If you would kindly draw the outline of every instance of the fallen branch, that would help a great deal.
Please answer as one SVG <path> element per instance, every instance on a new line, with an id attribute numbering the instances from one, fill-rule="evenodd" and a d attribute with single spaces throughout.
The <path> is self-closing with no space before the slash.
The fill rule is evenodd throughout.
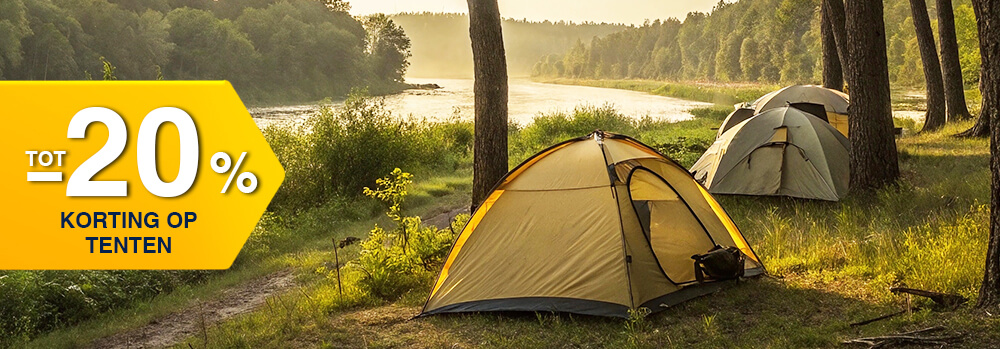
<path id="1" fill-rule="evenodd" d="M 851 322 L 850 327 L 857 327 L 865 325 L 882 320 L 888 319 L 905 313 L 916 309 L 906 309 L 900 311 L 884 315 L 874 318 L 858 322 L 852 323 Z"/>
<path id="2" fill-rule="evenodd" d="M 891 335 L 870 337 L 864 337 L 846 340 L 841 342 L 843 344 L 862 344 L 867 345 L 871 348 L 884 348 L 893 345 L 934 345 L 941 346 L 950 344 L 961 339 L 965 335 L 959 334 L 944 336 L 919 336 L 923 334 L 945 330 L 943 327 L 936 326 L 918 330 Z"/>
<path id="3" fill-rule="evenodd" d="M 949 310 L 954 310 L 963 304 L 967 302 L 966 298 L 960 295 L 943 293 L 923 290 L 901 287 L 894 287 L 889 289 L 894 294 L 903 293 L 925 297 L 930 299 L 940 306 L 941 306 Z"/>

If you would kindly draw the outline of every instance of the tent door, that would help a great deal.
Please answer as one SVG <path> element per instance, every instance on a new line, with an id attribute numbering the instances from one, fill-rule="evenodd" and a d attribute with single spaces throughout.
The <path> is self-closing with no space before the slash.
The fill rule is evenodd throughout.
<path id="1" fill-rule="evenodd" d="M 638 216 L 645 237 L 659 265 L 669 280 L 677 285 L 695 282 L 692 255 L 707 252 L 715 245 L 705 228 L 687 204 L 663 178 L 645 167 L 637 167 L 630 172 L 627 182 L 634 210 Z"/>

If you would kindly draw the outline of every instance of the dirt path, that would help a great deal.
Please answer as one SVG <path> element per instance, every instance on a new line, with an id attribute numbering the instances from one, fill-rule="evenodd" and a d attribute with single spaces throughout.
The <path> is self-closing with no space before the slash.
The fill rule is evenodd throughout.
<path id="1" fill-rule="evenodd" d="M 432 217 L 423 221 L 422 223 L 434 226 L 440 229 L 444 229 L 448 227 L 456 216 L 460 214 L 466 214 L 470 213 L 470 207 L 462 205 L 464 206 L 449 209 L 432 216 Z"/>
<path id="2" fill-rule="evenodd" d="M 160 348 L 176 344 L 214 324 L 240 314 L 251 311 L 264 304 L 267 298 L 293 286 L 294 282 L 291 271 L 283 270 L 255 280 L 226 291 L 224 295 L 216 300 L 200 302 L 162 318 L 154 320 L 142 327 L 113 335 L 96 341 L 90 346 L 94 348 Z"/>
<path id="3" fill-rule="evenodd" d="M 295 286 L 291 270 L 283 270 L 255 280 L 226 291 L 223 296 L 215 300 L 198 302 L 188 307 L 151 322 L 139 328 L 127 331 L 97 340 L 90 347 L 95 348 L 128 349 L 137 348 L 160 348 L 174 345 L 200 332 L 204 329 L 234 316 L 252 311 L 264 304 L 267 298 L 282 292 Z M 426 220 L 425 224 L 433 225 L 443 229 L 447 227 L 456 215 L 469 212 L 469 207 L 459 207 L 441 212 Z"/>

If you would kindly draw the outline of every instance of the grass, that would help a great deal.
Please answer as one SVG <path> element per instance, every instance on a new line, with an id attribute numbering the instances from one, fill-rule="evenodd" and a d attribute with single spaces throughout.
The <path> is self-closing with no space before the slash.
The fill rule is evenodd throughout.
<path id="1" fill-rule="evenodd" d="M 376 213 L 366 218 L 346 221 L 337 219 L 337 212 L 343 210 L 334 203 L 293 216 L 286 217 L 287 221 L 269 229 L 282 231 L 273 234 L 280 234 L 281 238 L 268 241 L 272 251 L 264 258 L 247 262 L 222 273 L 211 276 L 201 284 L 183 286 L 173 292 L 106 313 L 75 326 L 60 329 L 47 333 L 28 343 L 14 344 L 32 348 L 68 348 L 85 347 L 91 342 L 102 337 L 140 327 L 172 312 L 224 296 L 225 290 L 283 269 L 296 270 L 296 282 L 307 289 L 318 280 L 316 270 L 326 262 L 333 260 L 330 240 L 351 236 L 364 237 L 374 224 L 385 225 L 388 221 L 384 214 Z M 471 170 L 466 168 L 445 175 L 416 181 L 411 191 L 411 199 L 406 206 L 406 211 L 426 217 L 468 204 L 471 187 Z M 373 199 L 361 199 L 356 204 L 364 211 L 376 212 Z M 341 252 L 341 263 L 357 257 L 357 248 L 350 247 Z M 255 236 L 251 237 L 245 249 L 253 248 Z M 267 234 L 258 228 L 253 235 Z"/>
<path id="2" fill-rule="evenodd" d="M 309 347 L 549 347 L 556 344 L 585 347 L 837 347 L 840 340 L 938 325 L 970 334 L 961 347 L 983 347 L 1000 340 L 1000 320 L 968 309 L 951 312 L 918 311 L 855 329 L 847 324 L 898 310 L 906 299 L 888 294 L 888 286 L 904 285 L 974 296 L 981 274 L 988 213 L 984 206 L 988 197 L 987 141 L 948 137 L 968 124 L 955 124 L 937 132 L 899 139 L 903 177 L 900 186 L 869 197 L 853 197 L 836 204 L 776 198 L 725 196 L 720 199 L 767 264 L 772 276 L 748 281 L 720 293 L 686 303 L 635 323 L 614 319 L 552 314 L 495 314 L 443 316 L 414 320 L 428 288 L 417 288 L 395 301 L 346 306 L 337 300 L 335 284 L 314 271 L 330 255 L 317 250 L 295 268 L 308 285 L 305 294 L 286 297 L 287 306 L 266 308 L 225 322 L 177 347 L 275 347 L 287 345 Z M 705 121 L 697 119 L 642 133 L 649 141 L 685 134 L 702 139 Z"/>
<path id="3" fill-rule="evenodd" d="M 419 311 L 430 286 L 412 290 L 398 300 L 356 305 L 337 301 L 335 282 L 316 274 L 315 268 L 332 256 L 317 250 L 295 268 L 308 285 L 303 295 L 290 295 L 282 300 L 287 306 L 266 308 L 222 323 L 176 347 L 348 347 L 472 347 L 539 348 L 553 346 L 671 348 L 702 347 L 839 347 L 842 339 L 878 335 L 939 325 L 968 335 L 958 347 L 980 348 L 1000 341 L 1000 319 L 966 308 L 949 313 L 924 309 L 853 329 L 849 324 L 899 310 L 907 298 L 891 295 L 886 288 L 900 285 L 961 294 L 974 299 L 982 273 L 988 221 L 988 141 L 952 138 L 948 136 L 970 125 L 953 124 L 938 132 L 899 139 L 903 177 L 900 186 L 869 197 L 852 197 L 837 203 L 722 195 L 721 201 L 768 267 L 772 276 L 749 280 L 719 293 L 688 302 L 645 319 L 628 321 L 562 314 L 484 314 L 440 316 L 411 320 Z M 668 138 L 688 127 L 692 134 L 702 134 L 703 121 L 688 121 L 642 134 L 649 139 Z M 930 309 L 929 303 L 914 298 L 916 305 Z"/>
<path id="4" fill-rule="evenodd" d="M 698 101 L 730 106 L 741 102 L 752 101 L 767 93 L 782 87 L 778 85 L 751 83 L 722 83 L 689 81 L 681 82 L 676 82 L 649 80 L 604 80 L 555 78 L 540 80 L 540 82 L 560 84 L 579 85 L 597 87 L 623 89 L 644 92 L 664 96 Z"/>
<path id="5" fill-rule="evenodd" d="M 770 276 L 749 280 L 719 293 L 696 299 L 646 318 L 623 320 L 561 314 L 477 314 L 440 316 L 411 320 L 419 311 L 431 285 L 414 288 L 395 300 L 374 300 L 351 290 L 352 276 L 344 278 L 348 292 L 341 296 L 327 266 L 333 258 L 328 239 L 363 235 L 376 223 L 385 224 L 385 217 L 367 218 L 350 221 L 329 219 L 340 208 L 320 207 L 287 219 L 286 242 L 275 244 L 282 252 L 231 274 L 214 277 L 204 284 L 49 334 L 29 344 L 33 347 L 75 347 L 106 334 L 141 325 L 196 298 L 218 297 L 218 290 L 274 269 L 292 269 L 300 289 L 269 299 L 267 306 L 212 326 L 176 346 L 180 348 L 281 347 L 474 347 L 537 348 L 558 346 L 660 348 L 715 347 L 834 348 L 844 339 L 885 334 L 939 325 L 967 335 L 956 347 L 981 348 L 1000 342 L 1000 319 L 966 307 L 952 312 L 931 311 L 929 302 L 913 299 L 923 309 L 853 329 L 849 324 L 899 310 L 908 300 L 887 292 L 888 286 L 906 286 L 961 294 L 974 300 L 982 275 L 988 221 L 989 177 L 988 140 L 954 138 L 949 136 L 970 126 L 971 122 L 951 124 L 939 131 L 898 138 L 902 176 L 899 186 L 867 197 L 853 196 L 836 203 L 760 197 L 720 196 L 720 200 L 768 268 Z M 672 124 L 658 123 L 635 128 L 635 136 L 689 165 L 714 138 L 714 128 L 728 111 L 728 105 L 695 110 L 696 119 Z M 418 178 L 408 202 L 410 213 L 426 216 L 467 205 L 471 176 L 467 166 L 456 172 Z M 357 247 L 347 247 L 340 260 L 357 258 Z"/>
<path id="6" fill-rule="evenodd" d="M 681 82 L 650 80 L 604 80 L 560 78 L 536 78 L 538 82 L 622 89 L 643 92 L 664 96 L 712 103 L 728 107 L 741 102 L 751 102 L 765 94 L 785 86 L 777 85 L 758 83 L 726 83 L 687 81 Z M 926 97 L 923 91 L 918 91 L 911 87 L 901 87 L 893 86 L 891 90 L 892 110 L 897 111 L 917 111 L 926 110 Z M 977 87 L 965 91 L 966 102 L 972 115 L 978 115 L 981 102 L 981 95 Z"/>

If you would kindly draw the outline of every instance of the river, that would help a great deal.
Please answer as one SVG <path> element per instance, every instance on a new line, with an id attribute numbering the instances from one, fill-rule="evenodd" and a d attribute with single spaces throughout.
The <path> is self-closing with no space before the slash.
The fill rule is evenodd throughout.
<path id="1" fill-rule="evenodd" d="M 524 79 L 510 79 L 509 84 L 509 119 L 523 125 L 528 123 L 535 117 L 541 114 L 572 110 L 579 105 L 600 106 L 610 104 L 626 115 L 638 118 L 647 116 L 659 120 L 680 121 L 692 118 L 691 109 L 711 105 L 707 103 L 691 101 L 626 90 L 605 88 L 539 83 Z M 433 83 L 443 88 L 432 90 L 413 89 L 385 97 L 386 106 L 397 116 L 439 121 L 457 118 L 472 121 L 474 114 L 473 79 L 406 79 L 410 83 L 424 84 Z M 319 106 L 313 104 L 249 108 L 250 112 L 261 127 L 277 122 L 300 121 L 313 115 Z M 336 102 L 333 107 L 341 106 L 343 102 Z"/>

